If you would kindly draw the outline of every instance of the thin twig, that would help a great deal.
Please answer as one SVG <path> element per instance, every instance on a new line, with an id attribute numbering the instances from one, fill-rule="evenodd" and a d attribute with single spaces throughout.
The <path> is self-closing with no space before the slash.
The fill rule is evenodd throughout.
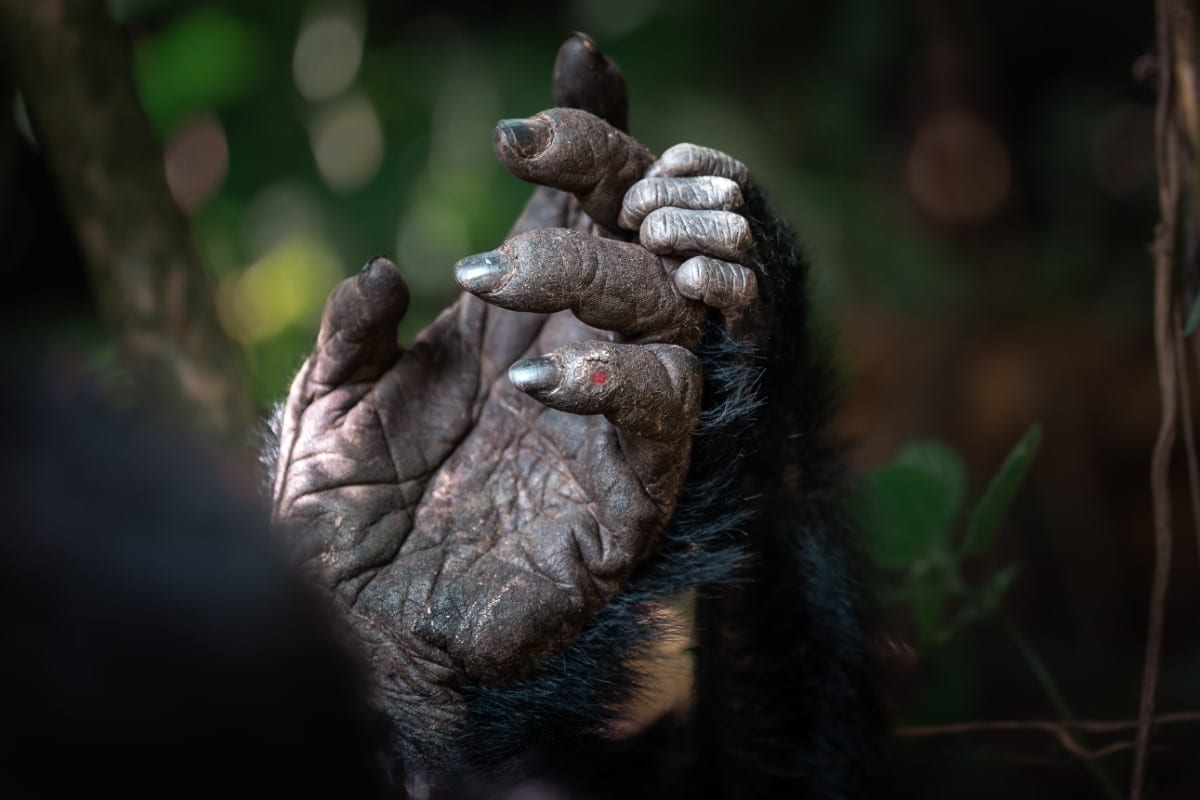
<path id="1" fill-rule="evenodd" d="M 1161 654 L 1172 546 L 1169 470 L 1176 432 L 1177 408 L 1176 370 L 1171 328 L 1173 304 L 1172 300 L 1179 191 L 1176 135 L 1173 130 L 1172 72 L 1173 67 L 1170 18 L 1183 0 L 1157 0 L 1157 50 L 1160 64 L 1156 119 L 1156 165 L 1158 169 L 1160 216 L 1152 248 L 1154 267 L 1154 335 L 1160 392 L 1161 411 L 1160 426 L 1152 457 L 1150 478 L 1153 504 L 1155 549 L 1149 616 L 1130 794 L 1132 800 L 1140 800 L 1146 780 L 1148 755 L 1153 723 Z"/>
<path id="2" fill-rule="evenodd" d="M 1090 763 L 1136 747 L 1135 742 L 1127 740 L 1111 743 L 1095 749 L 1087 749 L 1074 738 L 1073 733 L 1111 734 L 1136 729 L 1142 724 L 1140 719 L 1124 720 L 1079 720 L 1075 721 L 1043 720 L 1020 721 L 1016 720 L 969 722 L 940 725 L 899 727 L 894 732 L 894 736 L 901 738 L 919 738 L 991 732 L 1015 732 L 1019 733 L 1038 732 L 1052 735 L 1063 748 L 1074 756 Z M 1200 711 L 1164 713 L 1154 718 L 1153 723 L 1157 725 L 1200 723 Z"/>
<path id="3" fill-rule="evenodd" d="M 1182 318 L 1177 308 L 1176 315 L 1174 337 L 1175 353 L 1180 391 L 1180 417 L 1183 428 L 1183 436 L 1188 470 L 1189 492 L 1192 510 L 1194 532 L 1200 546 L 1200 463 L 1197 458 L 1196 444 L 1193 427 L 1188 374 L 1188 362 L 1185 357 Z"/>
<path id="4" fill-rule="evenodd" d="M 1040 731 L 1053 727 L 1096 734 L 1110 734 L 1136 729 L 1140 723 L 1140 719 L 1098 720 L 1091 719 L 1070 721 L 1054 720 L 1019 720 L 975 721 L 923 726 L 902 726 L 895 729 L 894 735 L 900 737 L 920 737 L 994 731 Z M 1200 711 L 1164 712 L 1153 719 L 1154 725 L 1200 724 Z"/>

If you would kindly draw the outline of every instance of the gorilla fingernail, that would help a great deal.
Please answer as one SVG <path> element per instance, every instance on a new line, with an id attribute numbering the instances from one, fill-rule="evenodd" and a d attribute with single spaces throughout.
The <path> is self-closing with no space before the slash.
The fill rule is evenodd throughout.
<path id="1" fill-rule="evenodd" d="M 473 293 L 494 291 L 500 288 L 508 275 L 509 270 L 502 256 L 496 250 L 469 256 L 457 262 L 454 268 L 455 278 L 460 287 Z"/>
<path id="2" fill-rule="evenodd" d="M 364 289 L 371 290 L 388 287 L 394 283 L 399 276 L 399 272 L 396 266 L 386 256 L 380 255 L 369 260 L 360 271 L 358 277 L 359 283 Z"/>
<path id="3" fill-rule="evenodd" d="M 520 390 L 528 392 L 550 389 L 555 387 L 560 383 L 561 377 L 560 367 L 553 358 L 540 356 L 515 362 L 508 370 L 509 380 Z"/>
<path id="4" fill-rule="evenodd" d="M 537 119 L 507 119 L 500 121 L 497 125 L 497 140 L 502 139 L 506 146 L 524 158 L 531 158 L 539 154 L 546 149 L 552 138 L 552 131 L 549 125 Z"/>

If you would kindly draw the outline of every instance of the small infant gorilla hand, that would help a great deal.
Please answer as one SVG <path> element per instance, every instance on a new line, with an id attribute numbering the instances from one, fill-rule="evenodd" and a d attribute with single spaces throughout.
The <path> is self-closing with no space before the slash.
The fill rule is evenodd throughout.
<path id="1" fill-rule="evenodd" d="M 566 649 L 647 558 L 675 512 L 702 403 L 702 369 L 694 353 L 712 308 L 731 319 L 756 303 L 756 276 L 741 263 L 755 245 L 741 210 L 747 168 L 727 155 L 691 145 L 673 146 L 658 160 L 628 135 L 584 109 L 554 108 L 526 120 L 502 120 L 495 134 L 496 155 L 514 175 L 541 185 L 508 239 L 494 251 L 464 258 L 454 269 L 464 294 L 406 348 L 396 344 L 396 329 L 407 308 L 408 288 L 392 263 L 379 257 L 336 288 L 327 304 L 316 346 L 292 385 L 279 420 L 279 458 L 273 476 L 272 509 L 308 570 L 335 598 L 374 668 L 377 700 L 394 725 L 397 752 L 412 768 L 433 771 L 456 758 L 455 741 L 471 723 L 463 692 L 473 686 L 497 686 L 526 677 L 545 659 Z M 571 61 L 590 66 L 611 64 L 588 41 L 575 39 L 565 44 L 556 78 L 587 106 L 589 90 Z"/>

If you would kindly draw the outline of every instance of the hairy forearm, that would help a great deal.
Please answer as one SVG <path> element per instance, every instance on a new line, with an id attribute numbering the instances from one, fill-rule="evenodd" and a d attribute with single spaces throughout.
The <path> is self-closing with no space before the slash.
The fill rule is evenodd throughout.
<path id="1" fill-rule="evenodd" d="M 761 193 L 752 191 L 746 200 L 756 243 L 755 269 L 765 309 L 760 383 L 753 387 L 763 406 L 754 425 L 752 451 L 740 480 L 755 509 L 741 540 L 746 559 L 731 581 L 706 593 L 697 608 L 698 636 L 696 727 L 698 790 L 722 797 L 795 796 L 818 798 L 857 796 L 877 766 L 884 719 L 870 651 L 866 594 L 840 449 L 828 430 L 834 397 L 832 369 L 809 329 L 808 268 L 795 247 L 791 232 L 771 214 Z"/>

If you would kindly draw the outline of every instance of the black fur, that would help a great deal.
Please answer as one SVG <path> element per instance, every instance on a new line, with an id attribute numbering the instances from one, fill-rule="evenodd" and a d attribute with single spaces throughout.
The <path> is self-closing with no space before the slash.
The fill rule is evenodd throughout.
<path id="1" fill-rule="evenodd" d="M 752 191 L 746 199 L 758 255 L 755 265 L 769 326 L 762 390 L 763 406 L 741 486 L 745 495 L 755 497 L 753 518 L 747 528 L 750 559 L 735 584 L 702 603 L 698 611 L 701 639 L 697 712 L 701 796 L 833 798 L 860 796 L 874 779 L 885 722 L 867 630 L 866 590 L 851 516 L 852 498 L 846 485 L 841 448 L 828 431 L 834 406 L 834 377 L 824 351 L 814 342 L 808 305 L 808 270 L 787 227 L 769 213 L 762 195 Z"/>
<path id="2" fill-rule="evenodd" d="M 112 409 L 70 362 L 2 358 L 0 364 L 10 386 L 0 397 L 0 483 L 6 513 L 0 531 L 0 643 L 0 798 L 71 797 L 114 791 L 121 797 L 202 796 L 391 796 L 376 755 L 386 740 L 384 722 L 369 706 L 363 670 L 325 619 L 323 600 L 294 575 L 251 495 L 232 494 L 220 465 L 204 455 L 179 432 Z"/>

